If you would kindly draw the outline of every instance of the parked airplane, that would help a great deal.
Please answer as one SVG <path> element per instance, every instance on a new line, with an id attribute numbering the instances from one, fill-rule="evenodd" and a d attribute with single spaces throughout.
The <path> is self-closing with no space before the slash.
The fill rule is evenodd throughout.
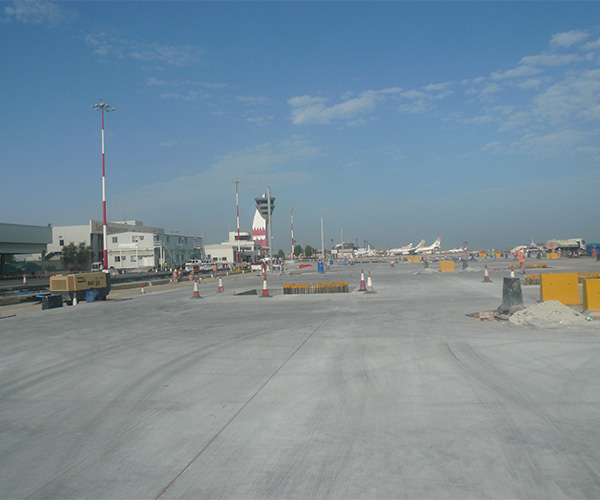
<path id="1" fill-rule="evenodd" d="M 421 240 L 417 245 L 416 247 L 413 247 L 412 241 L 410 244 L 399 248 L 391 249 L 389 251 L 390 254 L 395 255 L 410 255 L 415 253 L 417 249 L 421 248 L 424 244 L 426 240 Z"/>
<path id="2" fill-rule="evenodd" d="M 438 237 L 433 244 L 427 247 L 423 247 L 417 248 L 415 249 L 416 253 L 425 253 L 425 254 L 434 252 L 435 251 L 439 251 L 440 243 L 441 245 L 441 237 Z"/>
<path id="3" fill-rule="evenodd" d="M 531 240 L 529 245 L 521 245 L 514 247 L 511 251 L 512 254 L 515 254 L 522 250 L 528 252 L 534 251 L 535 252 L 543 252 L 545 249 L 541 247 L 535 243 L 532 236 L 531 235 Z"/>

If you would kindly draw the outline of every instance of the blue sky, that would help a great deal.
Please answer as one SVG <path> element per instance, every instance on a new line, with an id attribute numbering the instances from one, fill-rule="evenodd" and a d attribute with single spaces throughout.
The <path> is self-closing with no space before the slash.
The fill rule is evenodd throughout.
<path id="1" fill-rule="evenodd" d="M 343 239 L 361 244 L 365 239 L 382 248 L 441 237 L 444 249 L 459 246 L 509 248 L 524 241 L 577 236 L 600 242 L 597 204 L 600 181 L 600 4 L 596 2 L 94 2 L 0 2 L 0 90 L 3 102 L 0 118 L 0 221 L 14 223 L 68 225 L 101 218 L 100 114 L 90 107 L 102 98 L 118 110 L 105 116 L 108 219 L 135 219 L 191 235 L 204 234 L 206 243 L 222 242 L 236 225 L 234 178 L 239 180 L 241 230 L 250 230 L 255 200 L 269 185 L 276 202 L 273 223 L 276 249 L 290 247 L 289 207 L 294 207 L 294 236 L 300 244 L 320 247 L 320 217 L 324 217 L 326 244 Z"/>

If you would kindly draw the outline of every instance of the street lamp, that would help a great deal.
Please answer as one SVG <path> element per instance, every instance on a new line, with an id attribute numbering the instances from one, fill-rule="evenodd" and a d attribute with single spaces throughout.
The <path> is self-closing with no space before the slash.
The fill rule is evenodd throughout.
<path id="1" fill-rule="evenodd" d="M 100 103 L 92 105 L 93 109 L 101 111 L 102 117 L 101 126 L 102 134 L 101 132 L 102 152 L 102 195 L 103 217 L 103 268 L 106 273 L 108 270 L 107 237 L 106 203 L 105 180 L 105 159 L 104 136 L 104 112 L 114 111 L 114 108 L 100 99 Z"/>

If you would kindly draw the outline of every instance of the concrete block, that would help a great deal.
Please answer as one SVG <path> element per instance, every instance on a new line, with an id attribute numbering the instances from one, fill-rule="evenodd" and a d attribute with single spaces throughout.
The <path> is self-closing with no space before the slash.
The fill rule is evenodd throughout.
<path id="1" fill-rule="evenodd" d="M 542 302 L 552 300 L 557 300 L 566 305 L 577 305 L 581 304 L 579 293 L 578 278 L 577 273 L 554 273 L 552 274 L 541 274 L 540 285 L 540 299 Z"/>
<path id="2" fill-rule="evenodd" d="M 583 311 L 600 310 L 600 279 L 583 279 Z"/>

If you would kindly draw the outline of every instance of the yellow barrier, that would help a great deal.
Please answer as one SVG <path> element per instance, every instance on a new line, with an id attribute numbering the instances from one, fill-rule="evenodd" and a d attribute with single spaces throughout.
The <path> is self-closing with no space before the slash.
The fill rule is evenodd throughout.
<path id="1" fill-rule="evenodd" d="M 310 283 L 300 283 L 284 284 L 283 289 L 284 294 L 310 294 L 333 293 L 349 293 L 348 282 L 312 282 Z"/>
<path id="2" fill-rule="evenodd" d="M 455 272 L 455 265 L 454 261 L 448 260 L 441 260 L 439 263 L 440 272 L 451 273 Z"/>
<path id="3" fill-rule="evenodd" d="M 408 256 L 408 260 L 412 263 L 419 263 L 420 261 L 420 257 L 418 256 Z"/>
<path id="4" fill-rule="evenodd" d="M 502 259 L 502 254 L 500 253 L 496 253 L 496 258 L 500 259 L 501 257 Z"/>
<path id="5" fill-rule="evenodd" d="M 600 279 L 583 279 L 583 311 L 594 310 L 600 310 Z"/>
<path id="6" fill-rule="evenodd" d="M 552 253 L 548 252 L 547 254 L 546 252 L 546 259 L 554 260 L 559 258 L 557 253 Z"/>
<path id="7" fill-rule="evenodd" d="M 540 300 L 543 302 L 551 300 L 557 300 L 561 302 L 565 305 L 577 305 L 581 304 L 579 294 L 578 277 L 577 273 L 559 273 L 555 274 L 542 274 L 540 281 Z"/>

